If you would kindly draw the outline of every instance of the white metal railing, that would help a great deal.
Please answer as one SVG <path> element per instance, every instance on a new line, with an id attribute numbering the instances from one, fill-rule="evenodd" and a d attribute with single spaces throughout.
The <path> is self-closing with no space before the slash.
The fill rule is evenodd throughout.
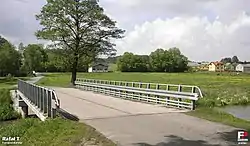
<path id="1" fill-rule="evenodd" d="M 20 80 L 18 80 L 18 91 L 25 97 L 20 97 L 23 98 L 29 99 L 25 101 L 32 103 L 33 106 L 40 111 L 40 113 L 46 117 L 55 118 L 56 114 L 56 109 L 59 108 L 60 108 L 60 102 L 54 90 L 43 87 L 33 84 Z"/>
<path id="2" fill-rule="evenodd" d="M 203 97 L 200 88 L 196 86 L 184 85 L 163 84 L 151 83 L 132 82 L 120 81 L 97 80 L 95 79 L 76 79 L 75 83 L 77 87 L 88 91 L 92 91 L 126 99 L 137 100 L 139 101 L 151 103 L 180 108 L 186 108 L 194 110 L 195 108 L 195 102 L 199 97 Z"/>

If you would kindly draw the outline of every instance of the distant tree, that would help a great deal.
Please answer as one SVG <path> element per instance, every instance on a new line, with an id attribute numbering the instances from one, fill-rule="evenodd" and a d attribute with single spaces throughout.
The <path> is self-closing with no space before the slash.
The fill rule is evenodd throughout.
<path id="1" fill-rule="evenodd" d="M 167 68 L 169 68 L 170 62 L 170 60 L 168 59 L 170 59 L 166 51 L 162 49 L 157 49 L 157 50 L 151 53 L 150 56 L 150 64 L 152 71 L 158 72 L 162 72 L 166 71 Z"/>
<path id="2" fill-rule="evenodd" d="M 238 63 L 239 61 L 238 57 L 237 56 L 233 56 L 232 59 L 233 64 L 234 63 Z"/>
<path id="3" fill-rule="evenodd" d="M 146 56 L 136 55 L 132 54 L 134 53 L 125 52 L 124 55 L 119 58 L 117 63 L 118 69 L 119 71 L 126 72 L 145 72 L 149 70 L 148 68 L 149 61 Z"/>
<path id="4" fill-rule="evenodd" d="M 24 67 L 26 71 L 30 72 L 34 70 L 37 71 L 45 71 L 45 63 L 47 62 L 48 58 L 47 54 L 43 48 L 43 46 L 38 44 L 29 44 L 24 50 Z"/>
<path id="5" fill-rule="evenodd" d="M 188 58 L 181 54 L 180 50 L 177 48 L 171 48 L 168 50 L 158 49 L 150 54 L 150 64 L 153 71 L 160 72 L 182 72 L 188 70 L 188 65 L 187 67 L 188 62 Z"/>
<path id="6" fill-rule="evenodd" d="M 0 48 L 0 76 L 6 76 L 7 74 L 16 75 L 18 76 L 20 72 L 21 60 L 21 56 L 18 51 L 16 51 L 15 47 L 6 40 L 4 39 L 0 39 L 1 43 Z"/>
<path id="7" fill-rule="evenodd" d="M 135 63 L 134 61 L 134 67 L 133 71 L 138 72 L 145 72 L 149 71 L 149 57 L 145 55 L 135 55 L 134 58 Z"/>
<path id="8" fill-rule="evenodd" d="M 100 54 L 112 54 L 116 51 L 113 47 L 114 45 L 111 41 L 111 39 L 121 38 L 124 31 L 116 27 L 116 22 L 112 20 L 106 15 L 104 13 L 104 9 L 100 7 L 97 0 L 47 0 L 47 4 L 42 8 L 41 13 L 37 17 L 43 27 L 43 28 L 36 33 L 37 37 L 40 39 L 50 40 L 54 42 L 57 42 L 57 46 L 64 50 L 68 54 L 67 56 L 72 63 L 71 68 L 72 75 L 71 78 L 71 83 L 74 84 L 76 76 L 78 65 L 80 58 L 85 57 L 91 57 L 96 56 Z"/>
<path id="9" fill-rule="evenodd" d="M 120 56 L 110 56 L 112 57 L 108 57 L 106 60 L 107 62 L 112 64 L 116 64 L 117 61 Z"/>
<path id="10" fill-rule="evenodd" d="M 23 51 L 24 49 L 24 44 L 21 42 L 18 46 L 18 50 Z"/>
<path id="11" fill-rule="evenodd" d="M 168 51 L 169 55 L 170 53 L 170 57 L 172 61 L 173 62 L 169 62 L 171 63 L 171 67 L 169 68 L 173 69 L 168 71 L 172 72 L 183 72 L 187 70 L 188 70 L 188 65 L 187 67 L 188 62 L 188 58 L 182 54 L 180 50 L 178 49 L 180 48 L 173 47 L 175 48 L 170 48 Z"/>
<path id="12" fill-rule="evenodd" d="M 223 58 L 221 61 L 221 62 L 226 63 L 232 63 L 232 59 L 229 57 L 225 57 L 227 58 Z"/>
<path id="13" fill-rule="evenodd" d="M 117 66 L 119 71 L 124 72 L 131 72 L 133 70 L 134 62 L 134 55 L 133 53 L 125 52 L 118 60 Z"/>

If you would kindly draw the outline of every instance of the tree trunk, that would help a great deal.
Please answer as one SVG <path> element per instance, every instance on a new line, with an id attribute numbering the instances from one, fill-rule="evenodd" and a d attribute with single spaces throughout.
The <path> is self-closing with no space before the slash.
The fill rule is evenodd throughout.
<path id="1" fill-rule="evenodd" d="M 75 85 L 76 78 L 77 72 L 78 61 L 79 57 L 78 59 L 78 54 L 75 54 L 74 56 L 74 60 L 72 68 L 71 82 L 72 85 Z"/>

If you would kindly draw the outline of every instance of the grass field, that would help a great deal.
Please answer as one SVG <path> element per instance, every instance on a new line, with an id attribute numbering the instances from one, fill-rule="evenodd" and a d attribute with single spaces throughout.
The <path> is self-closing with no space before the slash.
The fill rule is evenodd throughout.
<path id="1" fill-rule="evenodd" d="M 170 73 L 172 74 L 164 73 L 78 73 L 78 78 L 86 78 L 97 79 L 114 80 L 133 81 L 150 82 L 172 84 L 180 84 L 195 85 L 200 87 L 203 93 L 205 98 L 198 101 L 198 106 L 207 107 L 218 107 L 228 105 L 243 105 L 250 104 L 250 75 L 245 74 L 239 75 L 234 74 L 224 73 L 217 75 L 217 73 Z M 48 75 L 39 82 L 40 85 L 53 86 L 58 86 L 65 87 L 69 86 L 70 76 L 69 72 L 64 74 L 52 74 Z"/>
<path id="2" fill-rule="evenodd" d="M 46 122 L 41 122 L 40 120 L 31 118 L 24 119 L 20 119 L 20 114 L 16 113 L 13 108 L 11 99 L 9 90 L 10 91 L 17 82 L 16 78 L 10 80 L 5 78 L 0 78 L 0 138 L 5 137 L 20 137 L 20 141 L 22 142 L 22 145 L 32 145 L 39 146 L 58 145 L 66 146 L 77 145 L 98 145 L 111 146 L 115 145 L 113 142 L 106 138 L 93 128 L 85 124 L 77 122 L 66 120 L 59 118 L 51 120 L 47 120 Z M 0 145 L 3 145 L 1 139 L 0 141 Z M 29 79 L 27 78 L 21 78 L 24 79 Z"/>
<path id="3" fill-rule="evenodd" d="M 116 145 L 112 141 L 108 140 L 93 128 L 87 125 L 78 122 L 74 122 L 66 120 L 60 119 L 47 120 L 46 122 L 41 122 L 40 120 L 31 118 L 29 119 L 25 119 L 9 122 L 1 126 L 0 122 L 0 137 L 7 136 L 16 137 L 20 137 L 20 140 L 24 146 L 49 146 L 56 145 L 64 146 L 85 145 L 90 145 L 111 146 Z"/>
<path id="4" fill-rule="evenodd" d="M 244 129 L 248 131 L 250 131 L 250 121 L 243 120 L 235 117 L 222 111 L 217 109 L 218 108 L 198 108 L 195 110 L 187 113 L 185 114 L 197 117 L 211 121 L 216 122 L 218 122 L 227 125 L 239 128 Z"/>

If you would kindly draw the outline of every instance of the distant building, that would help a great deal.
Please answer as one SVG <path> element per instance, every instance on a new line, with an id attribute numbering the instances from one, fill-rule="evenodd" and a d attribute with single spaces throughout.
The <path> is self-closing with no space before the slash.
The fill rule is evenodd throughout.
<path id="1" fill-rule="evenodd" d="M 186 66 L 193 67 L 197 67 L 201 65 L 200 63 L 196 62 L 188 62 L 188 65 Z"/>
<path id="2" fill-rule="evenodd" d="M 236 67 L 236 71 L 248 73 L 250 73 L 250 64 L 238 64 Z"/>
<path id="3" fill-rule="evenodd" d="M 208 71 L 209 69 L 209 64 L 202 64 L 197 68 L 201 71 Z"/>
<path id="4" fill-rule="evenodd" d="M 224 64 L 221 62 L 211 62 L 209 65 L 209 71 L 217 72 L 221 72 L 225 70 Z"/>
<path id="5" fill-rule="evenodd" d="M 104 63 L 95 63 L 90 66 L 92 67 L 89 67 L 88 72 L 108 72 L 108 64 Z"/>

